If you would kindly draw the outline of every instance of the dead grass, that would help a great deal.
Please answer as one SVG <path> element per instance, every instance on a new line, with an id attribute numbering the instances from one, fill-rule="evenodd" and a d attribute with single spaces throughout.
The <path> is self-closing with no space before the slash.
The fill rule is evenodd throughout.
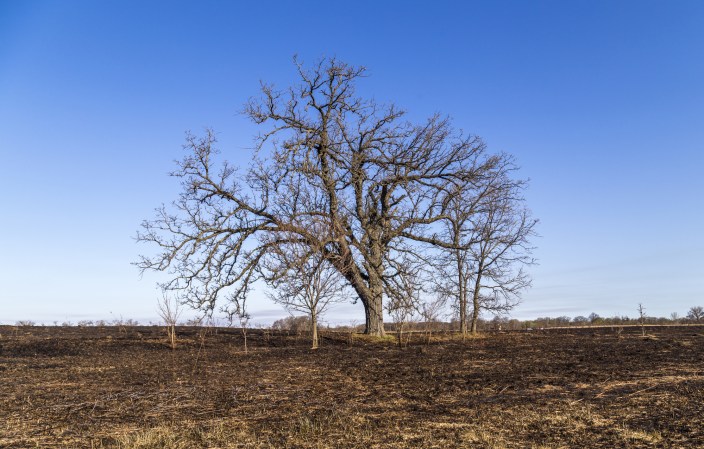
<path id="1" fill-rule="evenodd" d="M 644 339 L 634 331 L 617 338 L 607 332 L 557 332 L 486 335 L 463 342 L 440 335 L 429 344 L 422 334 L 406 348 L 397 349 L 395 340 L 356 338 L 351 346 L 346 335 L 327 335 L 318 351 L 307 350 L 307 341 L 275 333 L 250 335 L 250 354 L 241 352 L 241 333 L 221 330 L 200 341 L 197 330 L 179 329 L 180 346 L 172 352 L 159 336 L 161 329 L 66 329 L 49 337 L 42 328 L 32 328 L 32 332 L 14 335 L 0 328 L 0 447 L 17 449 L 31 447 L 67 447 L 100 449 L 255 448 L 560 448 L 583 447 L 704 447 L 704 350 L 699 332 L 669 328 Z"/>

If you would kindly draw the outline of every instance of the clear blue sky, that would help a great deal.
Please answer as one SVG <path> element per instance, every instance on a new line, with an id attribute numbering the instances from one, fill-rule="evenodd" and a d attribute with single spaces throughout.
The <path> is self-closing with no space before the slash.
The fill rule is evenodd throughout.
<path id="1" fill-rule="evenodd" d="M 370 75 L 360 87 L 362 93 L 383 102 L 395 101 L 418 120 L 438 111 L 454 117 L 455 126 L 483 137 L 492 150 L 513 153 L 522 165 L 521 176 L 532 179 L 527 202 L 541 222 L 536 254 L 541 264 L 531 270 L 535 284 L 512 315 L 516 317 L 634 314 L 641 301 L 649 314 L 665 316 L 704 302 L 704 1 L 663 1 L 307 2 L 252 2 L 60 1 L 0 0 L 0 323 L 26 319 L 44 322 L 119 317 L 155 321 L 156 275 L 140 276 L 130 262 L 149 249 L 132 241 L 141 220 L 152 217 L 154 208 L 177 197 L 178 183 L 166 175 L 181 156 L 185 131 L 213 127 L 220 135 L 221 146 L 231 161 L 246 166 L 254 129 L 238 112 L 247 98 L 257 94 L 260 79 L 284 86 L 296 79 L 291 59 L 297 53 L 305 62 L 334 55 L 347 62 L 368 67 Z M 286 313 L 261 299 L 253 309 L 254 322 L 266 323 Z M 335 322 L 364 321 L 360 305 L 334 309 L 327 318 Z"/>

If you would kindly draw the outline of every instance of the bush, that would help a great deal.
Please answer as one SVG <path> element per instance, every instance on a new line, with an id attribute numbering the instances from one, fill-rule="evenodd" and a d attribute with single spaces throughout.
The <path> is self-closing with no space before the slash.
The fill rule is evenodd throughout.
<path id="1" fill-rule="evenodd" d="M 304 332 L 310 330 L 311 324 L 310 317 L 306 316 L 290 316 L 285 318 L 277 320 L 272 324 L 271 328 L 275 330 L 281 330 L 294 332 L 299 333 Z"/>

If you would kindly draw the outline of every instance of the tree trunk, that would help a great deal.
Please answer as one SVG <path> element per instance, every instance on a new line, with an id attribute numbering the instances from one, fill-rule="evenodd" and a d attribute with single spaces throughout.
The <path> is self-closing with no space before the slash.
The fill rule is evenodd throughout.
<path id="1" fill-rule="evenodd" d="M 348 250 L 338 262 L 337 267 L 341 274 L 345 277 L 357 294 L 363 305 L 365 310 L 365 334 L 377 336 L 381 337 L 385 335 L 383 320 L 383 284 L 381 276 L 376 274 L 367 265 L 368 278 L 364 277 L 352 258 Z M 376 266 L 381 267 L 381 258 L 380 256 Z"/>
<path id="2" fill-rule="evenodd" d="M 383 295 L 380 291 L 379 293 L 368 298 L 363 303 L 365 307 L 365 322 L 366 320 L 365 334 L 383 337 L 385 334 L 383 319 L 383 305 L 382 301 Z"/>
<path id="3" fill-rule="evenodd" d="M 368 276 L 368 292 L 367 296 L 363 302 L 365 309 L 366 328 L 365 333 L 371 335 L 382 337 L 385 335 L 383 319 L 383 295 L 384 289 L 382 276 L 383 276 L 382 250 L 380 244 L 378 241 L 371 243 L 371 256 L 367 266 Z"/>
<path id="4" fill-rule="evenodd" d="M 176 345 L 176 332 L 175 325 L 170 325 L 168 329 L 168 332 L 170 341 L 171 349 L 175 351 Z"/>
<path id="5" fill-rule="evenodd" d="M 461 334 L 464 341 L 468 331 L 467 320 L 468 322 L 467 311 L 467 293 L 466 284 L 461 270 L 458 275 L 459 297 L 459 307 L 460 329 Z"/>
<path id="6" fill-rule="evenodd" d="M 397 333 L 398 346 L 401 350 L 402 346 L 403 324 L 403 323 L 404 322 L 400 322 L 399 324 L 398 322 Z"/>
<path id="7" fill-rule="evenodd" d="M 464 302 L 461 306 L 460 313 L 460 330 L 462 338 L 462 341 L 465 341 L 468 333 L 468 327 L 467 323 L 468 319 L 467 317 L 466 302 L 466 298 Z"/>
<path id="8" fill-rule="evenodd" d="M 473 299 L 474 309 L 472 314 L 471 327 L 471 334 L 475 336 L 478 332 L 478 328 L 477 327 L 478 323 L 479 311 L 479 303 L 478 299 L 477 294 L 475 294 Z"/>
<path id="9" fill-rule="evenodd" d="M 317 314 L 314 310 L 311 316 L 312 332 L 312 349 L 317 349 L 318 347 L 319 342 L 318 341 L 318 337 Z"/>
<path id="10" fill-rule="evenodd" d="M 365 334 L 382 337 L 385 336 L 383 318 L 383 288 L 380 279 L 377 286 L 373 287 L 369 286 L 363 280 L 352 277 L 348 279 L 356 292 L 363 305 L 365 312 Z"/>
<path id="11" fill-rule="evenodd" d="M 480 298 L 481 278 L 481 274 L 477 273 L 473 294 L 473 307 L 471 327 L 471 333 L 474 335 L 478 334 L 477 327 L 480 310 Z"/>

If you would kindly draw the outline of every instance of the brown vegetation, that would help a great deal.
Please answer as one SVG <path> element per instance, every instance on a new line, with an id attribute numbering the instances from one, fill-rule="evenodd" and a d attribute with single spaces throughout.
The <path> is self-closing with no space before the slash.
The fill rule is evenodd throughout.
<path id="1" fill-rule="evenodd" d="M 322 333 L 321 349 L 310 352 L 307 340 L 281 331 L 250 330 L 250 353 L 243 354 L 241 333 L 233 329 L 212 329 L 203 337 L 202 328 L 179 328 L 180 345 L 172 351 L 160 327 L 129 327 L 125 333 L 114 327 L 0 327 L 0 447 L 188 448 L 195 447 L 246 448 L 274 448 L 533 447 L 704 447 L 704 326 L 648 328 L 648 337 L 641 337 L 639 328 L 626 327 L 623 332 L 601 328 L 487 334 L 464 342 L 436 333 L 428 345 L 426 333 L 413 334 L 408 347 L 398 349 L 392 340 L 357 336 L 350 342 L 347 334 Z"/>

